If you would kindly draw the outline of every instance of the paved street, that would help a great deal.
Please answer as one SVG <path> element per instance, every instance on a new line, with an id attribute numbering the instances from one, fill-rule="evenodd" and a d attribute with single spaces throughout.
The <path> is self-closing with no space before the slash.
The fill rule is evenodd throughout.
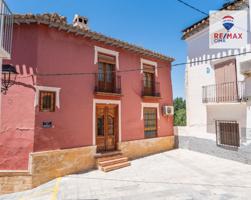
<path id="1" fill-rule="evenodd" d="M 87 173 L 68 176 L 56 179 L 50 182 L 32 190 L 8 195 L 0 196 L 0 200 L 72 200 L 103 199 L 126 199 L 124 200 L 133 199 L 145 200 L 160 199 L 218 199 L 225 200 L 232 199 L 250 199 L 251 195 L 251 166 L 233 161 L 223 159 L 187 150 L 179 149 L 139 159 L 131 162 L 132 166 L 107 173 L 96 170 Z"/>

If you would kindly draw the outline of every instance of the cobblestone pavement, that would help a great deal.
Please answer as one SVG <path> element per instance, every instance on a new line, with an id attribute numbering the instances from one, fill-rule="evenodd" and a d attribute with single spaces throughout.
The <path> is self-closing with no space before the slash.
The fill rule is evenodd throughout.
<path id="1" fill-rule="evenodd" d="M 106 173 L 96 170 L 81 174 L 75 174 L 56 179 L 29 191 L 0 196 L 0 200 L 83 200 L 106 199 L 127 200 L 134 199 L 139 200 L 168 199 L 189 199 L 201 200 L 208 199 L 219 200 L 240 199 L 251 199 L 251 165 L 249 165 L 187 150 L 178 149 L 135 160 L 130 163 L 133 164 L 129 167 Z"/>

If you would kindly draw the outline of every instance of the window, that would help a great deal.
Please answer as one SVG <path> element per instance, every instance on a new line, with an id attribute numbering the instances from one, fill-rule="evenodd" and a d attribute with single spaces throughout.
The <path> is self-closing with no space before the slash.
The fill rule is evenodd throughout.
<path id="1" fill-rule="evenodd" d="M 145 138 L 149 138 L 156 137 L 157 135 L 157 109 L 155 108 L 144 108 L 144 130 Z"/>
<path id="2" fill-rule="evenodd" d="M 100 90 L 104 92 L 113 92 L 115 87 L 115 57 L 113 56 L 106 55 L 102 54 L 98 54 L 98 85 Z"/>
<path id="3" fill-rule="evenodd" d="M 144 63 L 143 68 L 143 73 L 144 89 L 144 95 L 149 96 L 153 96 L 154 92 L 154 88 L 155 84 L 154 86 L 155 77 L 154 72 L 155 74 L 154 66 L 146 65 Z"/>
<path id="4" fill-rule="evenodd" d="M 39 110 L 42 112 L 54 112 L 55 110 L 55 104 L 56 92 L 46 91 L 40 91 L 39 94 Z"/>
<path id="5" fill-rule="evenodd" d="M 108 63 L 113 64 L 116 66 L 116 69 L 119 69 L 119 52 L 108 49 L 107 49 L 100 47 L 96 46 L 94 47 L 95 49 L 94 64 L 98 64 L 96 63 L 101 62 L 100 59 L 105 59 L 107 63 L 108 60 Z"/>

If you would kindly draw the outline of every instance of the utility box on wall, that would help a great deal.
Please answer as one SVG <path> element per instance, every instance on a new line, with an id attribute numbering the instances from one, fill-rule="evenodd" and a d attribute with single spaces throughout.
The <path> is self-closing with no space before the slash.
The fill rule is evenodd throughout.
<path id="1" fill-rule="evenodd" d="M 170 106 L 164 105 L 162 109 L 163 116 L 169 116 L 174 114 L 174 110 L 173 106 Z"/>

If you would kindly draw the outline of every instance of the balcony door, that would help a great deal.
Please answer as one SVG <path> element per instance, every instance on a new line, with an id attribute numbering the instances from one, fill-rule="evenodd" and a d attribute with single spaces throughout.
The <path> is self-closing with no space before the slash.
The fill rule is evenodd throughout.
<path id="1" fill-rule="evenodd" d="M 155 88 L 155 71 L 154 66 L 144 65 L 143 66 L 143 82 L 144 86 L 143 91 L 145 96 L 153 96 L 155 90 L 154 86 Z"/>
<path id="2" fill-rule="evenodd" d="M 100 152 L 116 150 L 116 146 L 118 135 L 118 106 L 113 104 L 108 104 L 110 105 L 104 104 L 97 104 L 96 107 L 96 139 L 97 151 Z"/>
<path id="3" fill-rule="evenodd" d="M 238 96 L 237 85 L 236 65 L 236 63 L 235 59 L 233 59 L 215 65 L 214 68 L 215 68 L 215 72 L 216 92 L 216 100 L 217 102 L 236 101 Z"/>
<path id="4" fill-rule="evenodd" d="M 101 54 L 100 56 L 99 54 L 98 71 L 98 87 L 104 92 L 114 92 L 115 88 L 116 88 L 115 83 L 116 85 L 115 66 L 115 58 L 113 57 Z"/>

